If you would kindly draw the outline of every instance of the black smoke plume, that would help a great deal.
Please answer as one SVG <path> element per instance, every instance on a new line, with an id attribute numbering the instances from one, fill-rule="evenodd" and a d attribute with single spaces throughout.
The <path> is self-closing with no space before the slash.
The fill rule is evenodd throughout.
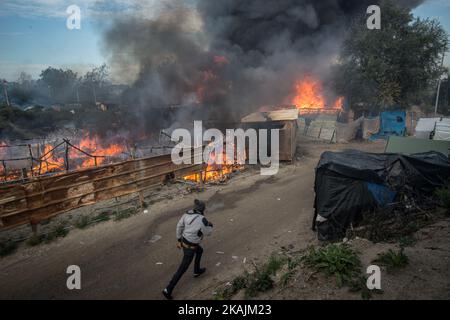
<path id="1" fill-rule="evenodd" d="M 135 16 L 117 20 L 105 35 L 105 48 L 110 54 L 112 66 L 125 78 L 130 75 L 130 69 L 137 70 L 132 87 L 124 96 L 126 104 L 139 109 L 145 109 L 178 105 L 197 105 L 204 110 L 204 116 L 225 120 L 235 119 L 262 106 L 289 103 L 295 82 L 307 73 L 319 78 L 327 88 L 329 68 L 338 56 L 341 44 L 349 24 L 355 16 L 365 14 L 368 6 L 380 2 L 373 0 L 198 0 L 193 7 L 174 0 L 154 18 Z M 412 8 L 423 2 L 415 0 L 404 0 L 395 2 Z"/>

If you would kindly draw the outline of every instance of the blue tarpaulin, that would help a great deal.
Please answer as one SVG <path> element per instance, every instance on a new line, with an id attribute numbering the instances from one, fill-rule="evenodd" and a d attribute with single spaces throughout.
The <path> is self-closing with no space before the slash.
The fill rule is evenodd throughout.
<path id="1" fill-rule="evenodd" d="M 367 187 L 376 201 L 379 206 L 383 207 L 393 202 L 394 198 L 395 198 L 396 192 L 383 185 L 374 183 L 366 182 Z"/>
<path id="2" fill-rule="evenodd" d="M 380 127 L 379 132 L 371 136 L 369 140 L 382 139 L 388 139 L 386 138 L 392 135 L 399 136 L 404 136 L 406 131 L 406 111 L 387 111 L 385 112 L 381 112 L 380 117 Z"/>

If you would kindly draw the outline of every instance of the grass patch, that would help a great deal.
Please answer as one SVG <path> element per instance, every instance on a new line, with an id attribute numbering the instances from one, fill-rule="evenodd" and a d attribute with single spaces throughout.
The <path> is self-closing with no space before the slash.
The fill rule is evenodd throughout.
<path id="1" fill-rule="evenodd" d="M 438 197 L 440 201 L 442 206 L 446 209 L 446 214 L 449 215 L 450 215 L 450 189 L 448 188 L 440 188 L 442 189 L 437 189 L 435 192 L 436 196 Z"/>
<path id="2" fill-rule="evenodd" d="M 404 252 L 404 248 L 403 247 L 397 252 L 393 251 L 395 250 L 389 249 L 387 252 L 379 254 L 377 258 L 373 262 L 381 265 L 386 267 L 388 272 L 393 272 L 408 265 L 409 261 L 408 257 L 407 256 Z"/>
<path id="3" fill-rule="evenodd" d="M 345 245 L 331 244 L 327 246 L 319 249 L 313 248 L 309 249 L 309 252 L 304 256 L 303 260 L 306 265 L 326 274 L 328 276 L 334 276 L 338 287 L 345 285 L 351 284 L 352 280 L 360 275 L 361 262 L 355 251 Z"/>
<path id="4" fill-rule="evenodd" d="M 239 276 L 234 279 L 231 283 L 231 284 L 227 286 L 223 289 L 217 291 L 214 296 L 214 299 L 219 300 L 225 300 L 232 299 L 230 298 L 241 290 L 246 288 L 249 277 L 249 275 L 247 272 L 243 275 Z"/>
<path id="5" fill-rule="evenodd" d="M 285 288 L 291 281 L 294 276 L 296 272 L 296 270 L 289 270 L 283 274 L 280 279 L 280 283 L 281 287 Z"/>
<path id="6" fill-rule="evenodd" d="M 58 238 L 65 237 L 69 232 L 69 231 L 64 224 L 60 223 L 59 223 L 52 228 L 49 233 L 45 234 L 36 234 L 30 237 L 26 242 L 26 244 L 30 246 L 34 246 L 38 245 L 42 243 L 48 243 L 53 241 L 57 239 Z"/>
<path id="7" fill-rule="evenodd" d="M 106 211 L 100 213 L 92 219 L 95 221 L 96 222 L 109 221 L 110 219 L 110 212 Z"/>
<path id="8" fill-rule="evenodd" d="M 69 231 L 62 223 L 58 224 L 47 234 L 45 238 L 45 242 L 50 242 L 56 239 L 61 237 L 65 237 L 69 232 Z"/>
<path id="9" fill-rule="evenodd" d="M 43 236 L 41 235 L 34 234 L 34 235 L 27 239 L 26 244 L 29 246 L 35 246 L 43 242 Z"/>
<path id="10" fill-rule="evenodd" d="M 237 277 L 230 283 L 216 291 L 214 298 L 220 300 L 224 300 L 231 299 L 234 295 L 244 289 L 244 299 L 256 297 L 259 293 L 268 291 L 276 286 L 282 289 L 286 289 L 288 285 L 300 270 L 299 268 L 304 266 L 312 268 L 330 277 L 335 277 L 337 287 L 348 286 L 349 290 L 355 292 L 361 292 L 361 299 L 370 299 L 373 293 L 383 293 L 382 290 L 372 290 L 368 289 L 366 283 L 367 279 L 362 272 L 360 259 L 356 251 L 344 244 L 331 244 L 325 247 L 316 248 L 312 247 L 305 251 L 288 256 L 284 255 L 272 255 L 262 267 L 255 266 L 255 272 L 251 273 L 245 272 L 244 274 Z M 281 270 L 282 274 L 279 276 Z"/>
<path id="11" fill-rule="evenodd" d="M 90 221 L 89 217 L 87 216 L 81 216 L 75 223 L 75 227 L 79 229 L 84 229 L 89 225 Z"/>
<path id="12" fill-rule="evenodd" d="M 17 247 L 17 243 L 13 241 L 9 240 L 2 243 L 0 243 L 0 257 L 3 257 L 8 255 L 16 251 Z"/>
<path id="13" fill-rule="evenodd" d="M 286 258 L 276 255 L 272 255 L 266 263 L 260 268 L 255 266 L 256 270 L 252 273 L 245 272 L 243 275 L 239 276 L 232 281 L 230 285 L 216 293 L 214 298 L 220 300 L 225 300 L 229 299 L 234 295 L 241 290 L 245 290 L 244 293 L 246 299 L 256 297 L 258 293 L 268 291 L 274 287 L 274 282 L 273 277 L 276 273 L 286 262 Z"/>
<path id="14" fill-rule="evenodd" d="M 137 210 L 134 208 L 130 208 L 120 211 L 117 212 L 114 217 L 114 221 L 119 221 L 128 218 L 137 213 Z"/>
<path id="15" fill-rule="evenodd" d="M 361 298 L 364 300 L 369 300 L 373 297 L 373 293 L 379 294 L 383 294 L 383 290 L 379 289 L 368 289 L 367 284 L 367 278 L 363 275 L 361 274 L 360 276 L 356 277 L 350 282 L 349 287 L 351 292 L 360 292 L 361 294 Z"/>
<path id="16" fill-rule="evenodd" d="M 400 237 L 399 241 L 399 245 L 401 248 L 414 246 L 416 244 L 417 240 L 412 236 L 402 236 L 404 237 Z"/>
<path id="17" fill-rule="evenodd" d="M 302 257 L 289 257 L 287 260 L 287 271 L 281 276 L 280 280 L 280 284 L 282 287 L 286 287 L 290 282 L 294 276 L 297 271 L 297 267 L 301 264 L 302 260 Z"/>

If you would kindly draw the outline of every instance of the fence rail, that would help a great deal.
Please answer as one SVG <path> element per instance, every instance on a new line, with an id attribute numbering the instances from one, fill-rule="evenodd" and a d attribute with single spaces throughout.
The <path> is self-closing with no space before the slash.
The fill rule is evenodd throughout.
<path id="1" fill-rule="evenodd" d="M 7 229 L 26 224 L 35 225 L 44 220 L 73 209 L 92 204 L 96 202 L 143 191 L 171 179 L 176 179 L 203 170 L 204 165 L 192 164 L 174 165 L 169 154 L 158 156 L 131 160 L 44 177 L 35 177 L 23 183 L 0 186 L 0 230 Z M 198 148 L 195 152 L 201 152 L 202 148 Z"/>

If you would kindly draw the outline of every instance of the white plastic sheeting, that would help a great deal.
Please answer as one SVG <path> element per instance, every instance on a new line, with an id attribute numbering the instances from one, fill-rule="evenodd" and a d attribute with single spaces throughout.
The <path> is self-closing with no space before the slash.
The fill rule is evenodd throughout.
<path id="1" fill-rule="evenodd" d="M 416 126 L 414 134 L 414 137 L 421 139 L 430 139 L 430 136 L 432 132 L 433 132 L 435 128 L 436 122 L 440 120 L 440 118 L 420 118 Z"/>
<path id="2" fill-rule="evenodd" d="M 435 129 L 435 133 L 433 139 L 434 140 L 441 140 L 450 141 L 450 119 L 448 118 L 444 118 L 439 121 L 436 122 Z"/>
<path id="3" fill-rule="evenodd" d="M 338 143 L 347 143 L 355 139 L 358 129 L 362 127 L 361 126 L 364 120 L 364 117 L 361 117 L 350 123 L 336 123 L 336 139 Z"/>
<path id="4" fill-rule="evenodd" d="M 367 140 L 373 135 L 379 132 L 380 126 L 380 117 L 376 117 L 374 118 L 364 118 L 362 124 L 363 139 Z"/>

